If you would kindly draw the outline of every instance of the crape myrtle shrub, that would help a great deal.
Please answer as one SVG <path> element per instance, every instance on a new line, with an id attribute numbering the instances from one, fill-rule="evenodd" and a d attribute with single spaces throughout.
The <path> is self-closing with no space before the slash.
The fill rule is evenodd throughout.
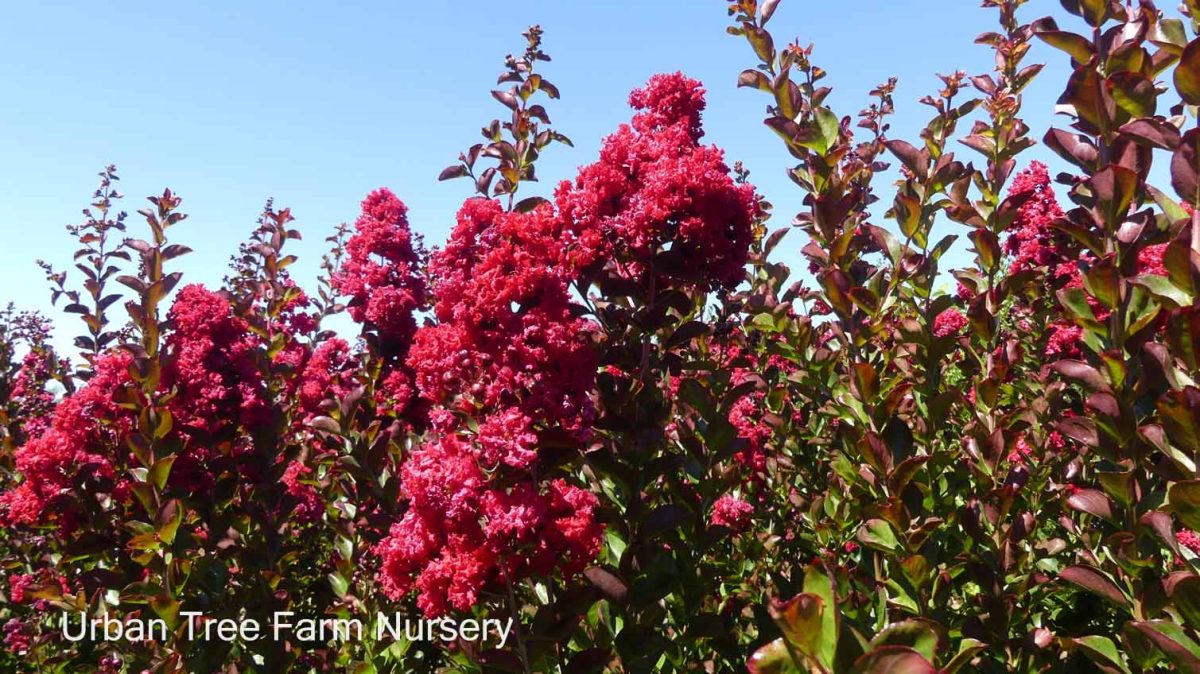
<path id="1" fill-rule="evenodd" d="M 778 44 L 767 27 L 780 2 L 740 0 L 729 7 L 730 33 L 748 40 L 753 56 L 736 83 L 767 96 L 766 126 L 786 144 L 802 208 L 789 227 L 768 227 L 772 207 L 703 135 L 704 89 L 681 73 L 658 75 L 629 96 L 633 117 L 603 141 L 599 157 L 544 198 L 524 196 L 542 150 L 569 140 L 552 126 L 545 105 L 560 94 L 542 72 L 541 30 L 532 27 L 491 94 L 506 110 L 440 177 L 474 185 L 446 244 L 429 250 L 411 228 L 402 198 L 383 188 L 367 195 L 354 226 L 336 229 L 316 287 L 306 292 L 289 276 L 292 213 L 268 203 L 220 289 L 184 283 L 177 260 L 188 252 L 180 197 L 168 190 L 150 199 L 135 232 L 119 209 L 116 170 L 108 167 L 81 224 L 68 229 L 80 245 L 69 274 L 43 264 L 54 300 L 84 322 L 69 360 L 56 352 L 40 316 L 0 311 L 0 436 L 4 671 L 197 672 L 711 672 L 1200 671 L 1200 388 L 1200 213 L 1200 24 L 1200 2 L 1160 11 L 1151 1 L 1063 0 L 1060 20 L 1031 20 L 1022 0 L 985 0 L 999 27 L 975 39 L 996 56 L 992 73 L 952 72 L 924 99 L 932 120 L 909 141 L 889 135 L 895 80 L 882 83 L 857 115 L 835 113 L 812 47 Z M 363 639 L 188 640 L 182 611 L 269 623 L 274 612 L 364 620 Z M 377 611 L 435 618 L 512 618 L 512 638 L 435 642 L 375 637 Z M 1059 100 L 1062 126 L 1034 132 L 1021 119 L 1021 94 L 1042 68 L 1026 58 L 1040 41 L 1071 66 Z M 61 612 L 165 620 L 171 632 L 115 641 L 63 639 Z M 945 271 L 939 263 L 958 235 L 930 241 L 933 224 L 944 218 L 965 234 L 973 266 Z M 781 244 L 803 254 L 807 284 L 770 257 Z M 1019 155 L 1039 141 L 1060 158 L 1061 174 Z M 322 327 L 343 310 L 361 329 L 353 342 Z M 892 165 L 900 179 L 883 189 L 873 179 Z M 1169 185 L 1149 182 L 1155 160 Z"/>

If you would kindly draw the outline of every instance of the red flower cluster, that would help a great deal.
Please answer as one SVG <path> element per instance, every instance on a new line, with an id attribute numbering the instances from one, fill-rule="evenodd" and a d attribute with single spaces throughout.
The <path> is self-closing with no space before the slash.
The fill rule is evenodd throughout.
<path id="1" fill-rule="evenodd" d="M 560 480 L 540 485 L 530 471 L 538 459 L 539 432 L 562 431 L 577 441 L 586 440 L 594 412 L 589 396 L 595 381 L 596 361 L 588 342 L 590 325 L 572 314 L 568 292 L 570 269 L 564 265 L 560 225 L 549 203 L 526 213 L 506 212 L 494 200 L 474 199 L 465 202 L 447 245 L 431 259 L 437 325 L 418 330 L 409 357 L 422 396 L 435 407 L 431 417 L 440 436 L 411 453 L 400 472 L 408 509 L 375 550 L 382 561 L 381 584 L 393 599 L 417 589 L 419 607 L 428 615 L 471 608 L 483 587 L 502 578 L 519 579 L 531 573 L 577 574 L 598 552 L 602 525 L 595 520 L 596 497 Z M 475 419 L 477 431 L 471 434 L 458 424 L 459 415 Z"/>
<path id="2" fill-rule="evenodd" d="M 426 286 L 419 273 L 419 242 L 415 242 L 407 220 L 407 206 L 388 189 L 380 188 L 370 193 L 363 201 L 361 214 L 355 223 L 356 232 L 346 244 L 347 258 L 333 279 L 334 288 L 350 298 L 347 309 L 352 318 L 376 331 L 385 345 L 400 349 L 409 343 L 417 327 L 412 313 L 426 302 Z"/>
<path id="3" fill-rule="evenodd" d="M 724 526 L 736 532 L 743 531 L 749 526 L 754 507 L 749 503 L 734 496 L 727 494 L 720 497 L 714 504 L 709 523 L 714 526 Z"/>
<path id="4" fill-rule="evenodd" d="M 377 346 L 385 364 L 381 386 L 400 414 L 411 407 L 415 394 L 411 373 L 404 364 L 416 329 L 414 313 L 427 303 L 427 287 L 420 273 L 420 242 L 411 233 L 407 219 L 407 206 L 388 189 L 380 188 L 370 193 L 362 203 L 362 212 L 355 224 L 356 232 L 346 244 L 347 258 L 331 281 L 334 289 L 350 298 L 347 308 L 351 317 L 377 338 Z"/>
<path id="5" fill-rule="evenodd" d="M 45 432 L 48 427 L 55 403 L 54 396 L 47 388 L 51 375 L 47 352 L 39 347 L 30 350 L 23 359 L 22 365 L 13 381 L 10 399 L 17 404 L 17 418 L 24 420 L 21 430 L 24 437 L 36 437 Z"/>
<path id="6" fill-rule="evenodd" d="M 351 387 L 345 375 L 354 364 L 348 342 L 339 338 L 333 338 L 319 344 L 312 352 L 302 370 L 296 387 L 299 409 L 310 417 L 321 413 L 321 403 L 329 398 L 340 399 L 348 394 Z"/>
<path id="7" fill-rule="evenodd" d="M 1200 554 L 1200 535 L 1189 529 L 1182 529 L 1175 534 L 1177 542 L 1196 554 Z"/>
<path id="8" fill-rule="evenodd" d="M 275 415 L 268 397 L 260 362 L 264 352 L 260 339 L 236 313 L 227 295 L 190 284 L 180 290 L 168 314 L 173 329 L 165 338 L 160 390 L 174 392 L 167 405 L 182 447 L 170 476 L 172 484 L 196 491 L 212 483 L 215 461 L 225 456 L 224 445 L 234 457 L 251 449 L 247 431 L 269 424 Z M 129 369 L 132 359 L 127 352 L 118 349 L 95 359 L 95 376 L 81 389 L 61 400 L 44 430 L 18 450 L 16 463 L 25 480 L 0 498 L 0 503 L 12 523 L 32 524 L 55 516 L 61 525 L 69 525 L 68 509 L 58 513 L 49 507 L 56 497 L 69 494 L 126 494 L 124 467 L 128 462 L 127 439 L 133 424 L 128 412 L 116 402 L 118 393 L 130 384 Z"/>
<path id="9" fill-rule="evenodd" d="M 0 508 L 9 523 L 30 524 L 44 520 L 47 515 L 54 517 L 51 504 L 60 497 L 97 491 L 109 492 L 114 481 L 124 479 L 117 475 L 112 462 L 114 448 L 123 448 L 125 438 L 131 427 L 130 415 L 114 401 L 114 395 L 129 383 L 128 369 L 131 359 L 128 353 L 117 351 L 96 359 L 94 366 L 95 374 L 85 386 L 63 400 L 56 408 L 46 429 L 16 451 L 16 468 L 24 477 L 24 482 L 0 497 Z M 57 517 L 61 526 L 69 526 L 72 522 L 67 514 Z M 79 485 L 80 481 L 91 483 L 90 487 Z M 99 484 L 110 485 L 104 489 L 96 489 Z"/>
<path id="10" fill-rule="evenodd" d="M 1035 161 L 1015 176 L 1010 189 L 1010 196 L 1027 199 L 1019 206 L 1017 216 L 1005 242 L 1005 251 L 1013 257 L 1010 272 L 1046 266 L 1056 273 L 1059 266 L 1070 261 L 1066 258 L 1077 248 L 1071 242 L 1068 235 L 1051 227 L 1051 223 L 1064 214 L 1053 193 L 1047 168 L 1044 164 Z"/>
<path id="11" fill-rule="evenodd" d="M 416 587 L 419 607 L 429 616 L 441 615 L 451 608 L 468 611 L 486 585 L 506 575 L 512 581 L 531 573 L 549 573 L 556 569 L 568 576 L 579 572 L 598 552 L 602 527 L 595 519 L 596 498 L 590 493 L 556 479 L 541 491 L 529 480 L 507 489 L 491 484 L 479 467 L 477 454 L 462 435 L 450 434 L 415 451 L 403 465 L 402 478 L 409 509 L 375 550 L 382 561 L 380 578 L 384 593 L 397 600 Z"/>
<path id="12" fill-rule="evenodd" d="M 445 249 L 434 254 L 429 268 L 436 279 L 434 312 L 440 324 L 419 330 L 409 358 L 422 396 L 433 404 L 477 418 L 489 456 L 522 469 L 534 458 L 530 450 L 534 422 L 566 430 L 580 440 L 584 439 L 594 411 L 589 396 L 595 380 L 596 361 L 588 342 L 591 325 L 573 316 L 568 293 L 569 270 L 560 264 L 563 256 L 559 225 L 549 204 L 527 213 L 506 213 L 494 200 L 472 199 L 465 203 Z"/>
<path id="13" fill-rule="evenodd" d="M 178 429 L 184 431 L 184 448 L 172 471 L 171 480 L 194 491 L 205 489 L 213 481 L 213 462 L 222 456 L 221 442 L 231 442 L 231 455 L 236 457 L 249 452 L 252 447 L 245 431 L 270 424 L 273 415 L 261 369 L 262 346 L 260 338 L 252 333 L 246 321 L 235 315 L 230 299 L 223 294 L 195 284 L 181 288 L 168 314 L 174 328 L 165 341 L 166 359 L 162 379 L 162 389 L 176 391 L 168 405 Z"/>
<path id="14" fill-rule="evenodd" d="M 568 254 L 573 263 L 582 268 L 601 261 L 613 265 L 613 274 L 644 281 L 647 273 L 704 287 L 737 285 L 742 279 L 758 205 L 752 185 L 734 183 L 720 149 L 698 144 L 703 134 L 699 119 L 705 103 L 700 83 L 679 73 L 653 76 L 645 88 L 632 92 L 629 103 L 640 112 L 604 141 L 599 161 L 582 169 L 574 183 L 562 182 L 556 192 L 556 202 L 576 241 Z"/>
<path id="15" fill-rule="evenodd" d="M 944 337 L 958 335 L 968 324 L 968 318 L 956 309 L 952 308 L 942 312 L 935 318 L 933 330 L 934 335 L 938 337 Z"/>
<path id="16" fill-rule="evenodd" d="M 767 466 L 767 444 L 776 431 L 767 421 L 768 413 L 766 406 L 767 391 L 757 388 L 739 397 L 731 406 L 727 419 L 737 431 L 738 435 L 747 444 L 733 456 L 740 466 L 754 479 L 762 478 Z M 713 357 L 720 369 L 730 372 L 730 387 L 737 387 L 753 380 L 761 380 L 769 369 L 776 368 L 788 373 L 796 370 L 794 365 L 778 355 L 770 355 L 764 361 L 738 344 L 730 344 L 714 350 Z M 673 394 L 680 381 L 678 377 L 672 380 Z"/>
<path id="17" fill-rule="evenodd" d="M 313 487 L 300 481 L 313 473 L 312 469 L 299 462 L 291 462 L 287 467 L 281 478 L 287 495 L 294 505 L 290 515 L 301 524 L 318 521 L 325 514 L 325 505 L 320 493 Z"/>
<path id="18" fill-rule="evenodd" d="M 265 387 L 258 363 L 259 339 L 251 333 L 246 322 L 235 315 L 230 300 L 224 295 L 195 284 L 181 288 L 169 312 L 173 327 L 165 342 L 169 358 L 163 374 L 163 388 L 177 390 L 170 407 L 177 424 L 214 437 L 235 427 L 235 422 L 248 429 L 260 426 L 270 419 Z"/>
<path id="19" fill-rule="evenodd" d="M 1168 244 L 1150 245 L 1138 252 L 1138 261 L 1139 273 L 1163 276 L 1169 276 L 1164 264 L 1164 256 Z"/>
<path id="20" fill-rule="evenodd" d="M 3 641 L 7 649 L 11 652 L 17 654 L 22 654 L 27 652 L 30 648 L 33 642 L 33 628 L 18 618 L 11 618 L 3 625 Z"/>

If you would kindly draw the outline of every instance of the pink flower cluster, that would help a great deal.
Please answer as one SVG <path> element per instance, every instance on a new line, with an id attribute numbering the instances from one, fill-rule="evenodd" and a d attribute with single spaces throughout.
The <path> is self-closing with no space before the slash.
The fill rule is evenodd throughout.
<path id="1" fill-rule="evenodd" d="M 739 438 L 745 441 L 745 447 L 734 455 L 735 462 L 753 479 L 761 479 L 767 469 L 767 445 L 776 430 L 767 422 L 768 412 L 766 405 L 767 391 L 757 387 L 741 396 L 732 404 L 727 419 L 736 430 Z M 716 349 L 712 355 L 719 368 L 730 372 L 730 387 L 737 387 L 755 379 L 760 379 L 767 369 L 776 368 L 786 373 L 796 370 L 794 364 L 777 355 L 761 359 L 739 344 L 729 344 Z M 675 377 L 672 381 L 673 394 L 681 380 Z"/>
<path id="2" fill-rule="evenodd" d="M 582 268 L 600 262 L 614 266 L 612 272 L 622 277 L 645 281 L 649 275 L 703 287 L 736 285 L 742 280 L 758 204 L 752 185 L 734 183 L 720 148 L 698 144 L 703 134 L 699 120 L 705 104 L 701 83 L 677 73 L 653 76 L 645 88 L 632 92 L 629 103 L 640 112 L 603 142 L 599 161 L 582 169 L 573 184 L 563 182 L 556 191 L 556 202 L 576 241 L 568 253 L 573 263 Z"/>
<path id="3" fill-rule="evenodd" d="M 163 376 L 163 387 L 177 391 L 171 405 L 176 424 L 209 436 L 216 436 L 239 425 L 249 428 L 260 426 L 270 419 L 265 387 L 258 363 L 259 338 L 252 334 L 246 321 L 235 315 L 229 297 L 196 284 L 181 288 L 168 314 L 174 328 L 164 341 L 168 356 Z"/>
<path id="4" fill-rule="evenodd" d="M 17 404 L 16 418 L 24 420 L 21 430 L 23 437 L 35 437 L 42 434 L 47 428 L 55 403 L 54 395 L 46 388 L 51 376 L 49 359 L 50 355 L 45 349 L 34 347 L 25 356 L 22 365 L 13 381 L 10 399 Z"/>
<path id="5" fill-rule="evenodd" d="M 436 325 L 417 330 L 408 360 L 437 435 L 410 455 L 400 472 L 408 509 L 376 551 L 382 560 L 381 579 L 390 596 L 398 597 L 416 588 L 419 606 L 429 615 L 472 606 L 487 583 L 557 570 L 567 576 L 578 571 L 597 554 L 602 527 L 595 519 L 596 497 L 559 479 L 541 483 L 533 477 L 543 439 L 549 434 L 574 443 L 587 441 L 594 412 L 592 400 L 597 364 L 591 345 L 592 325 L 574 316 L 569 291 L 570 283 L 585 270 L 605 263 L 607 272 L 628 279 L 694 287 L 733 286 L 742 280 L 758 204 L 752 186 L 735 184 L 719 149 L 699 145 L 704 95 L 699 83 L 676 74 L 657 76 L 629 98 L 638 115 L 606 140 L 598 162 L 582 169 L 575 182 L 560 184 L 554 199 L 527 212 L 506 212 L 497 201 L 479 198 L 464 203 L 447 245 L 430 259 Z M 740 409 L 742 428 L 752 439 L 765 440 L 752 410 Z"/>
<path id="6" fill-rule="evenodd" d="M 321 413 L 321 404 L 329 398 L 338 399 L 344 398 L 350 391 L 351 386 L 346 377 L 346 373 L 353 367 L 354 363 L 349 345 L 344 339 L 332 338 L 319 344 L 312 352 L 302 370 L 296 388 L 296 393 L 300 410 L 310 417 Z"/>
<path id="7" fill-rule="evenodd" d="M 209 290 L 196 283 L 180 289 L 168 315 L 174 327 L 165 340 L 166 357 L 162 378 L 162 389 L 176 391 L 168 406 L 185 439 L 184 449 L 172 470 L 172 480 L 194 491 L 206 489 L 214 478 L 212 464 L 223 456 L 221 442 L 231 442 L 231 456 L 239 457 L 253 448 L 243 430 L 258 428 L 270 423 L 273 414 L 259 360 L 263 351 L 260 338 L 251 332 L 246 321 L 235 315 L 230 299 L 223 293 Z"/>
<path id="8" fill-rule="evenodd" d="M 336 289 L 350 298 L 346 308 L 354 320 L 365 324 L 378 333 L 384 344 L 399 348 L 408 345 L 416 328 L 413 312 L 425 303 L 426 287 L 419 273 L 418 247 L 409 228 L 406 205 L 388 189 L 380 188 L 370 193 L 363 201 L 361 214 L 355 223 L 356 232 L 346 244 L 347 257 L 333 280 Z"/>
<path id="9" fill-rule="evenodd" d="M 301 524 L 317 521 L 324 515 L 326 509 L 321 494 L 312 486 L 302 481 L 308 479 L 313 473 L 312 469 L 297 461 L 289 463 L 280 480 L 285 488 L 285 492 L 292 503 L 291 517 Z"/>
<path id="10" fill-rule="evenodd" d="M 1084 288 L 1079 262 L 1091 261 L 1091 255 L 1084 251 L 1065 233 L 1052 227 L 1052 223 L 1064 214 L 1055 197 L 1046 167 L 1038 162 L 1034 162 L 1015 177 L 1010 192 L 1014 196 L 1027 195 L 1027 200 L 1023 202 L 1005 243 L 1005 251 L 1014 257 L 1010 270 L 1014 272 L 1030 269 L 1043 269 L 1047 272 L 1048 290 L 1052 293 L 1061 288 Z M 1080 356 L 1081 328 L 1072 321 L 1064 319 L 1054 322 L 1050 327 L 1045 355 L 1071 359 Z M 1168 275 L 1162 260 L 1168 244 L 1155 244 L 1138 252 L 1138 271 L 1145 274 Z M 1096 320 L 1105 320 L 1108 314 L 1093 298 L 1088 299 Z"/>
<path id="11" fill-rule="evenodd" d="M 1183 528 L 1175 534 L 1177 542 L 1194 553 L 1200 554 L 1200 535 L 1189 529 Z"/>

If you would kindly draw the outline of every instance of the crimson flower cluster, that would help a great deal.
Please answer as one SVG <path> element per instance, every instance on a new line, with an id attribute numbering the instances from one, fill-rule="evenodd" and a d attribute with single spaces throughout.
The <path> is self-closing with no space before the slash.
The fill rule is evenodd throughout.
<path id="1" fill-rule="evenodd" d="M 541 485 L 533 475 L 540 435 L 558 433 L 577 443 L 587 439 L 594 410 L 589 395 L 595 381 L 596 361 L 587 339 L 592 326 L 572 314 L 568 292 L 569 270 L 564 265 L 559 223 L 549 203 L 527 213 L 507 212 L 494 200 L 474 199 L 465 202 L 448 243 L 431 258 L 436 325 L 418 329 L 409 358 L 422 397 L 434 407 L 431 415 L 435 436 L 411 454 L 400 471 L 408 510 L 376 550 L 382 561 L 381 580 L 385 591 L 395 599 L 417 588 L 419 608 L 433 616 L 452 608 L 469 609 L 490 582 L 558 571 L 568 576 L 578 572 L 597 555 L 602 527 L 595 518 L 596 499 L 591 493 L 557 479 Z M 474 431 L 461 421 L 471 418 Z"/>
<path id="2" fill-rule="evenodd" d="M 168 313 L 171 329 L 165 339 L 160 391 L 173 393 L 165 404 L 173 419 L 173 434 L 181 449 L 170 475 L 171 486 L 195 493 L 210 487 L 222 471 L 233 471 L 253 480 L 264 477 L 251 470 L 254 462 L 239 460 L 252 450 L 251 432 L 272 423 L 279 413 L 269 396 L 264 378 L 265 347 L 262 340 L 236 312 L 229 295 L 194 284 L 180 289 Z M 116 349 L 97 357 L 93 365 L 95 374 L 83 387 L 60 401 L 47 418 L 27 425 L 43 429 L 16 451 L 16 465 L 25 480 L 0 497 L 0 508 L 9 523 L 30 524 L 54 521 L 64 528 L 72 524 L 76 509 L 62 507 L 61 500 L 67 497 L 109 495 L 121 502 L 129 497 L 125 468 L 132 463 L 126 442 L 134 423 L 130 411 L 118 401 L 134 393 L 129 371 L 133 360 L 127 351 Z M 290 384 L 301 392 L 302 407 L 313 413 L 321 400 L 338 391 L 335 371 L 346 366 L 347 345 L 335 339 L 320 346 Z M 301 503 L 312 500 L 289 483 Z"/>
<path id="3" fill-rule="evenodd" d="M 56 521 L 62 527 L 73 527 L 74 519 L 70 510 L 57 511 L 53 505 L 60 500 L 91 489 L 103 492 L 112 491 L 113 480 L 122 480 L 113 466 L 113 448 L 122 448 L 132 425 L 129 414 L 114 401 L 112 393 L 126 386 L 131 357 L 123 351 L 116 351 L 96 359 L 93 365 L 95 374 L 86 385 L 58 404 L 45 430 L 16 451 L 16 468 L 25 477 L 22 483 L 0 496 L 0 511 L 9 524 L 31 524 L 44 521 Z M 87 485 L 76 485 L 77 478 L 86 480 Z"/>
<path id="4" fill-rule="evenodd" d="M 382 561 L 381 580 L 388 594 L 397 598 L 416 588 L 420 609 L 431 615 L 472 606 L 489 583 L 502 579 L 510 582 L 531 573 L 576 573 L 597 554 L 602 527 L 595 518 L 595 496 L 560 479 L 538 481 L 534 476 L 544 440 L 580 444 L 589 439 L 597 361 L 591 343 L 595 326 L 575 315 L 569 285 L 587 270 L 602 265 L 621 278 L 705 289 L 741 281 L 758 206 L 752 186 L 735 184 L 719 149 L 699 145 L 703 91 L 698 82 L 676 74 L 656 76 L 629 98 L 638 115 L 606 140 L 598 162 L 582 169 L 575 183 L 561 183 L 554 200 L 527 211 L 507 212 L 495 199 L 475 198 L 464 203 L 447 245 L 430 259 L 435 324 L 417 330 L 408 357 L 422 400 L 431 406 L 432 436 L 408 458 L 400 472 L 408 509 L 376 550 Z M 741 423 L 754 438 L 762 434 L 747 413 Z"/>
<path id="5" fill-rule="evenodd" d="M 732 495 L 727 494 L 720 497 L 714 504 L 709 523 L 715 526 L 724 526 L 736 532 L 744 531 L 749 526 L 754 509 L 751 504 Z"/>
<path id="6" fill-rule="evenodd" d="M 346 258 L 332 280 L 332 287 L 348 298 L 347 309 L 352 319 L 363 325 L 368 335 L 372 336 L 384 363 L 381 387 L 400 413 L 413 405 L 416 393 L 405 361 L 416 330 L 415 312 L 426 305 L 428 289 L 420 273 L 421 243 L 411 232 L 407 218 L 407 207 L 394 193 L 383 187 L 372 192 L 363 200 L 361 214 L 355 223 L 355 233 L 346 244 Z"/>
<path id="7" fill-rule="evenodd" d="M 1049 298 L 1058 289 L 1084 288 L 1081 266 L 1092 262 L 1092 256 L 1072 241 L 1069 235 L 1053 226 L 1054 221 L 1065 216 L 1053 191 L 1046 165 L 1034 161 L 1015 177 L 1009 195 L 1024 199 L 1005 243 L 1005 250 L 1013 257 L 1010 267 L 1010 274 L 1026 270 L 1044 270 Z M 1051 357 L 1076 358 L 1080 356 L 1081 328 L 1069 319 L 1061 319 L 1051 324 L 1044 354 Z M 1155 244 L 1142 249 L 1137 256 L 1139 273 L 1167 276 L 1162 257 L 1168 244 Z M 1107 311 L 1089 296 L 1089 304 L 1097 320 L 1106 321 Z"/>
<path id="8" fill-rule="evenodd" d="M 556 204 L 577 242 L 568 252 L 572 262 L 581 268 L 602 262 L 614 266 L 613 272 L 624 278 L 646 281 L 651 277 L 673 285 L 681 282 L 703 288 L 735 285 L 743 279 L 753 221 L 759 209 L 752 185 L 734 183 L 719 147 L 698 144 L 703 135 L 699 119 L 706 103 L 700 83 L 679 73 L 652 76 L 646 87 L 632 92 L 629 102 L 638 111 L 631 124 L 623 125 L 603 142 L 599 161 L 583 168 L 573 183 L 562 182 L 556 192 Z"/>

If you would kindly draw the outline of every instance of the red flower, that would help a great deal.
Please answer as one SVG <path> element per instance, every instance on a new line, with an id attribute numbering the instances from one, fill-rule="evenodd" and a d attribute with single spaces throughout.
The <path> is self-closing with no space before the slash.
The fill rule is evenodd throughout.
<path id="1" fill-rule="evenodd" d="M 534 422 L 543 427 L 559 427 L 584 439 L 594 411 L 589 395 L 595 381 L 597 363 L 589 343 L 591 324 L 573 316 L 567 286 L 567 270 L 560 265 L 562 253 L 559 227 L 549 204 L 527 213 L 505 213 L 494 200 L 472 199 L 465 203 L 446 248 L 433 255 L 430 267 L 436 278 L 434 313 L 443 323 L 419 330 L 409 357 L 421 395 L 433 405 L 469 413 L 481 422 L 484 434 L 503 427 L 502 437 L 487 442 L 489 454 L 501 444 L 525 443 Z M 510 463 L 523 464 L 531 458 L 525 450 L 504 452 Z M 506 436 L 519 418 L 531 420 L 517 436 Z M 487 417 L 499 414 L 505 419 L 488 422 Z"/>
<path id="2" fill-rule="evenodd" d="M 710 526 L 724 526 L 736 532 L 744 531 L 749 525 L 753 512 L 753 506 L 749 503 L 734 496 L 727 494 L 722 496 L 714 503 L 710 519 Z"/>
<path id="3" fill-rule="evenodd" d="M 1185 547 L 1195 553 L 1200 554 L 1200 535 L 1189 529 L 1182 529 L 1176 533 L 1176 540 Z"/>
<path id="4" fill-rule="evenodd" d="M 168 314 L 174 329 L 167 337 L 165 347 L 169 355 L 163 374 L 163 388 L 177 390 L 170 405 L 176 424 L 213 434 L 229 429 L 237 422 L 250 429 L 268 422 L 269 414 L 266 391 L 258 361 L 260 344 L 245 321 L 235 315 L 230 300 L 223 294 L 193 283 L 180 290 Z"/>
<path id="5" fill-rule="evenodd" d="M 311 469 L 299 462 L 294 461 L 290 463 L 281 477 L 281 481 L 285 486 L 285 491 L 294 504 L 291 515 L 300 523 L 309 523 L 321 519 L 325 512 L 325 505 L 319 492 L 313 487 L 300 481 L 313 472 Z"/>
<path id="6" fill-rule="evenodd" d="M 1138 252 L 1138 262 L 1139 272 L 1145 274 L 1152 274 L 1166 277 L 1168 273 L 1164 265 L 1163 258 L 1168 244 L 1150 245 Z"/>
<path id="7" fill-rule="evenodd" d="M 339 400 L 348 394 L 351 386 L 345 379 L 353 365 L 348 343 L 344 339 L 335 338 L 323 342 L 314 349 L 303 369 L 297 387 L 298 407 L 309 416 L 320 414 L 320 404 L 328 398 Z"/>
<path id="8" fill-rule="evenodd" d="M 414 313 L 427 304 L 427 288 L 420 271 L 420 243 L 410 232 L 406 207 L 389 189 L 381 188 L 370 193 L 362 203 L 362 212 L 355 224 L 356 232 L 346 244 L 347 258 L 330 282 L 336 290 L 350 298 L 347 307 L 350 316 L 371 334 L 385 364 L 380 388 L 396 413 L 412 412 L 415 391 L 410 370 L 405 363 L 417 327 Z"/>
<path id="9" fill-rule="evenodd" d="M 114 402 L 113 395 L 128 383 L 131 358 L 125 351 L 114 351 L 97 358 L 94 364 L 95 375 L 81 388 L 58 404 L 45 431 L 17 450 L 15 464 L 24 479 L 16 488 L 0 496 L 0 507 L 9 522 L 23 524 L 37 523 L 53 512 L 48 506 L 57 498 L 74 494 L 77 482 L 87 482 L 96 487 L 119 479 L 113 465 L 114 452 L 128 453 L 124 442 L 132 423 L 129 413 Z M 55 518 L 63 525 L 69 524 L 69 515 L 60 515 Z"/>
<path id="10" fill-rule="evenodd" d="M 8 580 L 9 586 L 9 600 L 17 605 L 25 602 L 25 594 L 26 590 L 34 581 L 34 576 L 27 574 L 14 574 L 9 576 Z"/>
<path id="11" fill-rule="evenodd" d="M 557 570 L 567 577 L 579 572 L 597 555 L 603 527 L 595 518 L 596 498 L 590 493 L 555 479 L 542 492 L 530 481 L 519 482 L 507 488 L 491 484 L 479 468 L 470 446 L 460 436 L 450 435 L 414 451 L 402 467 L 402 482 L 410 507 L 374 551 L 382 561 L 379 577 L 384 593 L 397 600 L 415 588 L 418 605 L 427 616 L 438 616 L 451 609 L 469 610 L 484 587 L 507 573 L 514 582 L 531 572 L 548 573 Z"/>
<path id="12" fill-rule="evenodd" d="M 4 636 L 3 640 L 6 647 L 11 653 L 18 654 L 24 654 L 31 648 L 33 639 L 32 628 L 20 619 L 15 617 L 8 620 L 3 627 Z"/>
<path id="13" fill-rule="evenodd" d="M 653 77 L 645 88 L 632 92 L 630 102 L 640 112 L 604 141 L 598 162 L 581 169 L 574 183 L 561 183 L 554 198 L 574 238 L 567 254 L 572 263 L 581 268 L 597 263 L 613 264 L 612 273 L 640 280 L 652 268 L 666 282 L 710 287 L 735 285 L 742 280 L 758 204 L 752 185 L 735 184 L 718 148 L 697 144 L 702 135 L 699 118 L 705 102 L 700 84 L 678 73 Z"/>
<path id="14" fill-rule="evenodd" d="M 933 330 L 934 335 L 938 337 L 945 337 L 959 334 L 969 323 L 968 319 L 957 309 L 952 308 L 944 311 L 935 318 Z"/>
<path id="15" fill-rule="evenodd" d="M 1014 257 L 1010 270 L 1014 272 L 1034 267 L 1049 267 L 1053 269 L 1062 261 L 1069 258 L 1076 247 L 1066 234 L 1051 227 L 1051 223 L 1063 214 L 1050 185 L 1050 178 L 1045 165 L 1036 161 L 1016 176 L 1010 189 L 1010 196 L 1028 196 L 1027 200 L 1018 208 L 1018 212 L 1005 241 L 1005 251 Z"/>
<path id="16" fill-rule="evenodd" d="M 407 219 L 407 207 L 389 189 L 381 188 L 370 193 L 362 203 L 362 213 L 355 223 L 356 232 L 346 244 L 347 258 L 331 281 L 337 290 L 350 298 L 347 307 L 352 319 L 377 332 L 389 351 L 402 351 L 410 341 L 416 328 L 413 312 L 425 304 L 426 298 L 425 284 L 419 273 L 419 242 L 414 241 Z"/>

